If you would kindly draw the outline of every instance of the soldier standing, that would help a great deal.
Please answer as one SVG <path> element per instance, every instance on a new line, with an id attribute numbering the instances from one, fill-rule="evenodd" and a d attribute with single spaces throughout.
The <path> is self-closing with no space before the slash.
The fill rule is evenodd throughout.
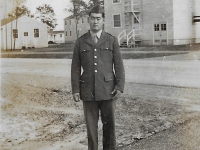
<path id="1" fill-rule="evenodd" d="M 125 75 L 123 62 L 118 42 L 116 38 L 110 34 L 103 31 L 103 26 L 105 18 L 104 10 L 102 6 L 96 5 L 89 13 L 90 30 L 85 34 L 78 39 L 77 40 L 74 49 L 71 68 L 71 78 L 72 90 L 73 98 L 75 102 L 83 101 L 83 106 L 87 129 L 88 143 L 88 150 L 98 150 L 98 128 L 99 112 L 100 112 L 102 124 L 103 124 L 103 150 L 116 150 L 115 123 L 115 114 L 114 116 L 116 101 L 120 96 L 124 89 L 125 79 Z"/>

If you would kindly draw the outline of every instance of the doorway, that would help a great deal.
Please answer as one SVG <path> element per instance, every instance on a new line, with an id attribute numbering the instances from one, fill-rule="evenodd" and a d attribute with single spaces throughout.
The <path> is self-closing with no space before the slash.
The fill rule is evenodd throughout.
<path id="1" fill-rule="evenodd" d="M 154 23 L 153 26 L 154 36 L 153 41 L 154 45 L 168 45 L 167 34 L 167 23 Z"/>

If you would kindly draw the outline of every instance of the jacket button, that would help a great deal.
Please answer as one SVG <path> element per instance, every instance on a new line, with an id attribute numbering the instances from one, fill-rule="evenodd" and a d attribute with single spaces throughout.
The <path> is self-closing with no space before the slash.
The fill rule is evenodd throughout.
<path id="1" fill-rule="evenodd" d="M 94 51 L 97 51 L 97 49 L 94 49 Z"/>
<path id="2" fill-rule="evenodd" d="M 97 70 L 94 71 L 97 72 Z"/>
<path id="3" fill-rule="evenodd" d="M 97 64 L 98 63 L 94 63 L 95 67 Z"/>
<path id="4" fill-rule="evenodd" d="M 97 56 L 94 56 L 94 58 L 97 58 Z"/>

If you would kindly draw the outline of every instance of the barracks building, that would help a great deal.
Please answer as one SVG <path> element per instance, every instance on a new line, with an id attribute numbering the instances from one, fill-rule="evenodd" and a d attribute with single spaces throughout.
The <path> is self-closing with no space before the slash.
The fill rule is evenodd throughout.
<path id="1" fill-rule="evenodd" d="M 110 33 L 118 38 L 119 44 L 125 44 L 129 46 L 158 45 L 179 45 L 196 43 L 200 43 L 200 0 L 156 0 L 152 1 L 148 0 L 104 0 L 105 18 L 105 23 L 104 30 Z M 65 42 L 75 41 L 77 37 L 76 32 L 75 18 L 71 16 L 64 19 Z M 81 18 L 79 19 L 77 28 L 79 37 L 83 34 L 89 30 L 88 16 L 86 14 Z"/>

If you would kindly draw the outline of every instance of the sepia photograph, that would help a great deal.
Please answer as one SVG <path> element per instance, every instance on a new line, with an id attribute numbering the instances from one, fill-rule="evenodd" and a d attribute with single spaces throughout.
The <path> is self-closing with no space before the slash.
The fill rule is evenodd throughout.
<path id="1" fill-rule="evenodd" d="M 0 7 L 1 26 L 0 35 L 1 58 L 0 81 L 1 92 L 0 105 L 0 150 L 7 150 L 200 150 L 200 13 L 200 0 L 0 0 Z"/>

